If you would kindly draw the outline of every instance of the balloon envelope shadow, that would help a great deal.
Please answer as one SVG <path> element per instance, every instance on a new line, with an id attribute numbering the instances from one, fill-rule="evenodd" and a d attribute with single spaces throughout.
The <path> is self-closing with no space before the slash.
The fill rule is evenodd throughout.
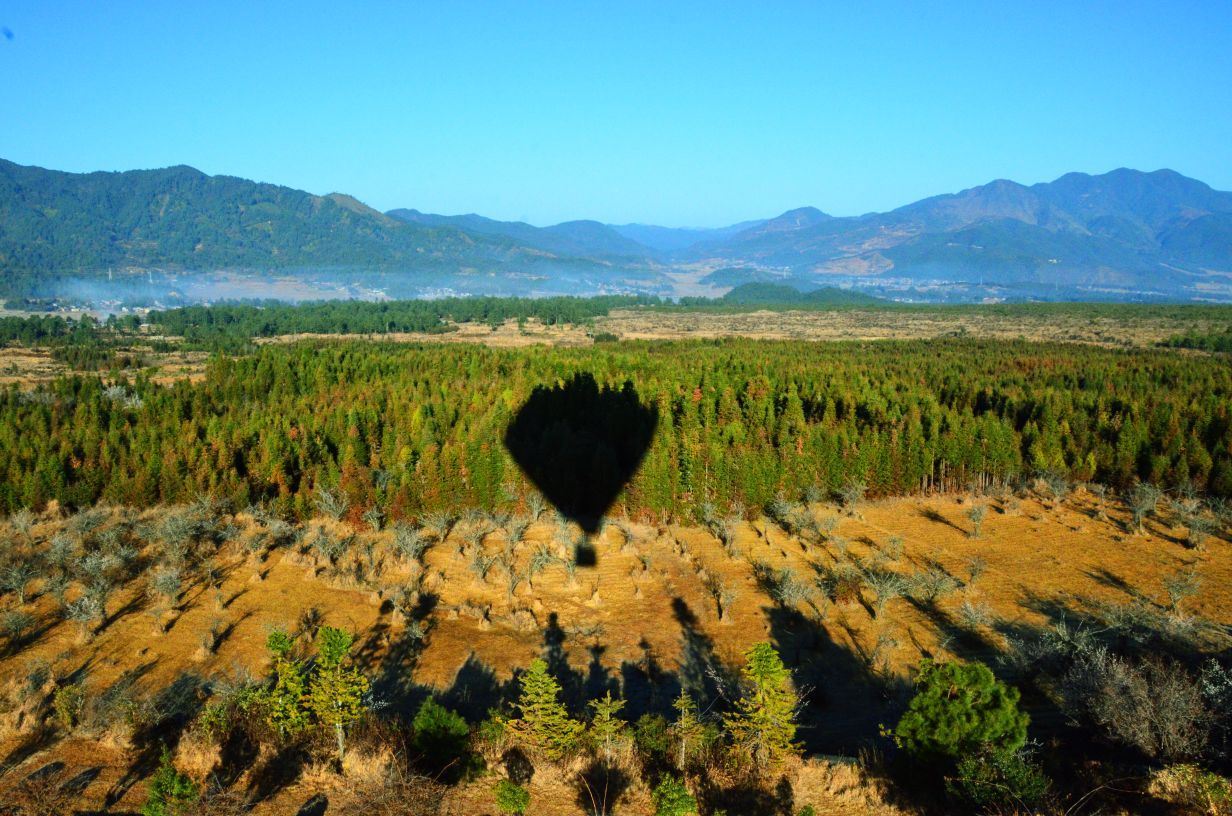
<path id="1" fill-rule="evenodd" d="M 621 388 L 600 387 L 589 373 L 577 373 L 566 383 L 552 387 L 538 386 L 510 422 L 505 434 L 505 446 L 527 477 L 564 516 L 578 524 L 589 535 L 598 531 L 601 519 L 639 467 L 653 439 L 658 421 L 657 407 L 643 405 L 630 381 Z M 579 552 L 579 563 L 583 563 L 583 553 Z"/>

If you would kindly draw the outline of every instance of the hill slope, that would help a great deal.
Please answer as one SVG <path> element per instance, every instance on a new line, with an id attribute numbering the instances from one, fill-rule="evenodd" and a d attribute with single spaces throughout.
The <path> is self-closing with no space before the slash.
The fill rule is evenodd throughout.
<path id="1" fill-rule="evenodd" d="M 1232 294 L 1232 195 L 1166 169 L 1150 173 L 1123 169 L 1097 176 L 1072 172 L 1050 183 L 1027 186 L 1004 180 L 910 204 L 890 212 L 835 219 L 808 208 L 793 211 L 721 241 L 699 246 L 693 258 L 770 265 L 819 276 L 838 274 L 858 276 L 885 275 L 1002 284 L 1121 289 L 1167 293 L 1204 292 Z"/>
<path id="2" fill-rule="evenodd" d="M 385 214 L 404 223 L 435 227 L 448 227 L 462 229 L 475 234 L 508 238 L 538 249 L 562 256 L 643 258 L 654 253 L 650 248 L 626 237 L 613 228 L 595 221 L 577 220 L 542 228 L 522 222 L 505 222 L 473 214 L 450 216 L 427 213 L 412 209 L 394 209 Z"/>
<path id="3" fill-rule="evenodd" d="M 209 176 L 189 167 L 110 173 L 69 174 L 0 161 L 0 264 L 10 271 L 89 271 L 109 267 L 178 267 L 188 269 L 265 266 L 269 267 L 422 264 L 425 260 L 454 261 L 477 258 L 500 259 L 518 253 L 513 242 L 476 237 L 460 230 L 403 224 L 342 195 L 318 196 L 294 189 L 224 176 Z"/>
<path id="4" fill-rule="evenodd" d="M 837 218 L 811 207 L 796 208 L 772 219 L 707 230 L 571 221 L 544 228 L 472 215 L 442 216 L 406 209 L 382 213 L 344 194 L 323 195 L 226 176 L 209 176 L 189 167 L 109 173 L 72 174 L 0 161 L 0 292 L 19 293 L 57 276 L 105 273 L 109 270 L 355 269 L 431 273 L 433 287 L 498 294 L 525 293 L 528 275 L 538 291 L 579 294 L 607 291 L 670 292 L 665 267 L 727 271 L 721 285 L 781 280 L 805 291 L 834 283 L 918 292 L 954 285 L 972 287 L 966 297 L 980 297 L 998 289 L 1020 297 L 1172 297 L 1232 300 L 1232 195 L 1166 169 L 1150 173 L 1124 169 L 1096 176 L 1072 172 L 1050 183 L 1028 186 L 1005 180 L 919 201 L 886 213 Z"/>

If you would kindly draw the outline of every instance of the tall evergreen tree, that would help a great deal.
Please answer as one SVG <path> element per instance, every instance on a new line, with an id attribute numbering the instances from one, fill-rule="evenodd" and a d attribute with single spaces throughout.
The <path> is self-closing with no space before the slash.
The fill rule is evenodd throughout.
<path id="1" fill-rule="evenodd" d="M 590 738 L 593 743 L 602 753 L 605 760 L 611 762 L 627 730 L 627 724 L 619 715 L 626 702 L 621 698 L 613 698 L 609 689 L 602 698 L 589 701 L 589 705 L 594 711 L 590 728 Z"/>
<path id="2" fill-rule="evenodd" d="M 672 734 L 678 745 L 677 766 L 683 772 L 689 756 L 699 748 L 704 731 L 704 727 L 698 718 L 696 705 L 688 692 L 682 689 L 680 694 L 673 706 L 678 713 L 677 720 L 672 726 Z"/>
<path id="3" fill-rule="evenodd" d="M 738 750 L 750 756 L 759 768 L 773 767 L 788 757 L 799 754 L 799 747 L 795 740 L 797 726 L 795 720 L 797 697 L 791 686 L 791 676 L 777 652 L 769 643 L 757 643 L 745 653 L 746 663 L 742 671 L 745 687 L 743 696 L 736 702 L 736 710 L 725 717 L 725 724 Z"/>
<path id="4" fill-rule="evenodd" d="M 349 664 L 348 654 L 354 638 L 351 634 L 333 627 L 322 627 L 318 636 L 318 661 L 308 689 L 307 706 L 320 723 L 334 730 L 339 763 L 343 757 L 345 749 L 345 727 L 364 713 L 363 696 L 368 690 L 368 680 L 359 671 Z"/>
<path id="5" fill-rule="evenodd" d="M 529 746 L 541 752 L 550 760 L 560 759 L 574 747 L 585 729 L 584 724 L 571 718 L 564 706 L 559 700 L 560 684 L 549 674 L 547 664 L 544 660 L 536 658 L 521 678 L 521 694 L 516 706 L 521 716 L 508 724 Z"/>

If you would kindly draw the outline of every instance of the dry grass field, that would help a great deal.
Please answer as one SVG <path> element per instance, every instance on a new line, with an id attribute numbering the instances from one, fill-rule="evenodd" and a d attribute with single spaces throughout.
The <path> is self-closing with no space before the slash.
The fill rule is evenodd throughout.
<path id="1" fill-rule="evenodd" d="M 1086 343 L 1114 347 L 1146 347 L 1187 330 L 1206 331 L 1227 323 L 1200 319 L 1180 321 L 1166 316 L 1098 316 L 1056 313 L 994 315 L 975 309 L 901 310 L 883 309 L 843 309 L 831 311 L 757 311 L 734 313 L 696 311 L 670 312 L 615 310 L 607 317 L 596 319 L 596 331 L 612 332 L 622 339 L 675 339 L 741 336 L 746 338 L 813 341 L 836 340 L 924 339 L 963 335 L 976 338 Z"/>
<path id="2" fill-rule="evenodd" d="M 23 388 L 49 382 L 75 372 L 66 363 L 53 359 L 51 348 L 11 346 L 0 347 L 0 387 L 15 383 Z M 138 350 L 149 364 L 143 370 L 149 373 L 153 381 L 164 384 L 183 379 L 194 381 L 203 378 L 209 356 L 208 352 L 175 350 L 167 352 L 153 352 L 141 346 Z"/>
<path id="3" fill-rule="evenodd" d="M 468 513 L 450 527 L 375 531 L 324 517 L 294 528 L 266 518 L 214 508 L 102 509 L 70 515 L 51 510 L 4 532 L 25 553 L 125 536 L 139 544 L 99 619 L 79 625 L 58 613 L 82 588 L 41 575 L 30 579 L 23 604 L 8 595 L 9 611 L 30 614 L 29 630 L 9 638 L 0 667 L 0 788 L 11 794 L 30 774 L 49 768 L 74 781 L 79 810 L 139 811 L 155 753 L 135 711 L 181 712 L 169 734 L 180 768 L 200 778 L 238 761 L 200 740 L 191 722 L 214 688 L 229 679 L 269 673 L 265 637 L 274 626 L 309 635 L 320 624 L 342 627 L 357 635 L 356 658 L 383 706 L 411 710 L 430 692 L 475 721 L 510 694 L 513 672 L 544 655 L 573 705 L 610 687 L 624 691 L 629 719 L 664 707 L 682 686 L 703 694 L 723 684 L 750 643 L 769 640 L 779 649 L 808 700 L 800 734 L 811 758 L 785 771 L 797 808 L 809 803 L 821 814 L 897 814 L 878 779 L 829 755 L 854 756 L 879 744 L 878 728 L 908 690 L 911 669 L 925 656 L 976 658 L 995 665 L 1017 640 L 1062 623 L 1075 627 L 1135 607 L 1224 647 L 1232 624 L 1232 543 L 1225 528 L 1194 547 L 1165 505 L 1135 534 L 1124 506 L 1081 488 L 1060 498 L 1040 488 L 1015 494 L 924 497 L 868 502 L 847 510 L 825 503 L 795 506 L 792 524 L 780 525 L 765 518 L 717 520 L 708 528 L 612 521 L 587 543 L 577 528 L 548 512 L 523 529 L 512 519 Z M 325 762 L 290 763 L 277 755 L 248 756 L 231 772 L 232 789 L 258 803 L 256 814 L 290 813 L 324 796 L 332 813 L 365 799 L 391 758 L 357 736 L 340 776 Z M 151 583 L 163 533 L 180 518 L 212 531 L 190 559 L 179 599 L 159 601 Z M 575 777 L 568 768 L 538 771 L 529 786 L 537 815 L 581 814 Z M 490 776 L 450 789 L 449 813 L 493 814 Z M 80 682 L 86 699 L 78 724 L 66 729 L 47 707 L 55 688 Z M 1068 726 L 1047 700 L 1026 699 L 1034 737 L 1045 741 Z M 618 812 L 650 815 L 648 791 L 634 784 Z M 979 536 L 974 538 L 970 510 L 987 508 Z M 593 567 L 576 557 L 578 545 L 594 548 Z M 1176 590 L 1178 576 L 1186 576 L 1192 595 Z M 999 673 L 1014 682 L 1012 664 Z"/>

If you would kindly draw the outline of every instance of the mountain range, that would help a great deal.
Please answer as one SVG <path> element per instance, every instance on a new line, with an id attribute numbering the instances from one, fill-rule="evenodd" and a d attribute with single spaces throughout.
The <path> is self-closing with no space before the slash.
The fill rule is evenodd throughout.
<path id="1" fill-rule="evenodd" d="M 344 194 L 321 195 L 227 176 L 209 176 L 189 167 L 75 174 L 0 161 L 0 292 L 10 296 L 45 288 L 58 279 L 161 270 L 177 274 L 239 270 L 251 274 L 307 274 L 334 270 L 422 288 L 432 285 L 457 291 L 571 293 L 632 290 L 672 295 L 682 280 L 714 294 L 745 282 L 777 282 L 805 289 L 836 285 L 912 299 L 1042 298 L 1119 299 L 1155 298 L 1232 300 L 1232 195 L 1169 170 L 1150 172 L 1122 169 L 1099 175 L 1069 173 L 1054 181 L 1028 186 L 1004 180 L 919 201 L 888 212 L 836 218 L 810 206 L 719 229 L 681 229 L 639 224 L 611 225 L 581 219 L 546 227 L 469 215 L 434 215 L 407 208 L 382 213 Z"/>

